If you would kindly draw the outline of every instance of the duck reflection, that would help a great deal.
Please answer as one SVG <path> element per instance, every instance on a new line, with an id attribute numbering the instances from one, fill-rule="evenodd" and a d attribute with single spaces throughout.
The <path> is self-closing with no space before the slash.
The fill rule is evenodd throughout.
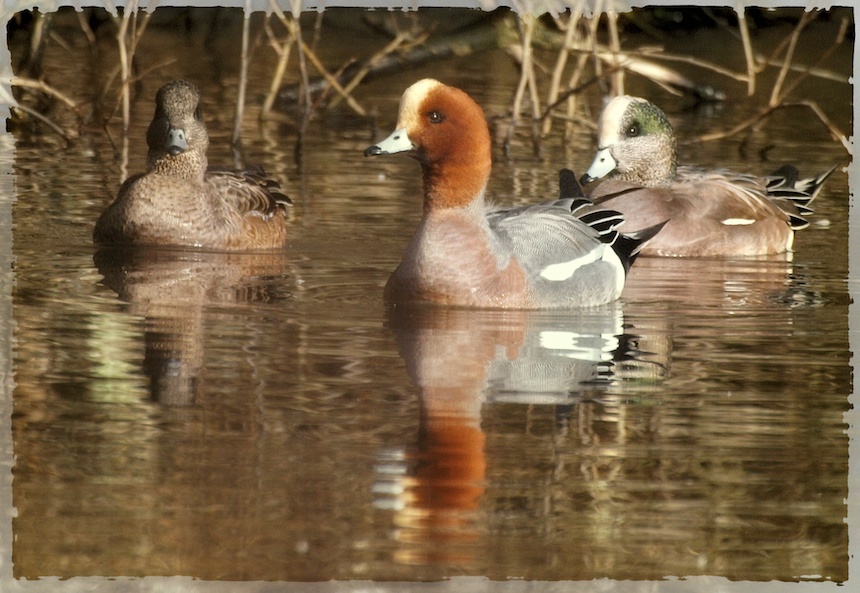
<path id="1" fill-rule="evenodd" d="M 679 306 L 715 307 L 723 312 L 748 309 L 750 305 L 794 308 L 798 307 L 819 306 L 825 302 L 821 293 L 812 289 L 803 272 L 796 271 L 793 264 L 793 253 L 786 253 L 742 258 L 681 258 L 639 257 L 632 269 L 622 297 L 626 302 L 672 302 Z"/>
<path id="2" fill-rule="evenodd" d="M 472 560 L 472 548 L 480 538 L 480 502 L 484 493 L 487 462 L 484 433 L 481 428 L 481 406 L 499 403 L 531 405 L 554 404 L 565 410 L 585 396 L 620 378 L 616 373 L 638 357 L 636 336 L 626 334 L 621 307 L 616 304 L 595 309 L 558 312 L 534 311 L 490 311 L 437 308 L 391 309 L 388 320 L 411 378 L 420 393 L 419 431 L 415 447 L 408 451 L 386 451 L 380 454 L 375 485 L 376 507 L 395 511 L 396 561 L 412 564 L 464 564 Z M 657 374 L 665 375 L 665 365 L 651 362 Z"/>
<path id="3" fill-rule="evenodd" d="M 203 389 L 205 311 L 207 306 L 268 300 L 276 297 L 279 278 L 287 272 L 286 256 L 283 252 L 255 253 L 222 253 L 168 248 L 130 247 L 107 247 L 97 251 L 94 257 L 95 265 L 104 278 L 103 282 L 131 305 L 130 312 L 145 318 L 143 371 L 149 380 L 152 400 L 169 406 L 188 406 L 196 402 Z"/>

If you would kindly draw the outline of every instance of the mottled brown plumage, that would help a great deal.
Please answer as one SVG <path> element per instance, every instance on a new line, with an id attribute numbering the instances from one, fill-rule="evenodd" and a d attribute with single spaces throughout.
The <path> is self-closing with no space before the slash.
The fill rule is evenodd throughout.
<path id="1" fill-rule="evenodd" d="M 208 134 L 200 112 L 198 88 L 186 81 L 178 80 L 166 84 L 157 92 L 155 113 L 147 133 L 148 153 L 147 172 L 130 177 L 121 187 L 116 199 L 100 217 L 95 226 L 94 239 L 97 243 L 110 243 L 190 246 L 218 250 L 241 250 L 270 249 L 284 246 L 287 238 L 285 206 L 292 202 L 281 191 L 277 182 L 266 177 L 261 169 L 245 171 L 207 169 Z"/>

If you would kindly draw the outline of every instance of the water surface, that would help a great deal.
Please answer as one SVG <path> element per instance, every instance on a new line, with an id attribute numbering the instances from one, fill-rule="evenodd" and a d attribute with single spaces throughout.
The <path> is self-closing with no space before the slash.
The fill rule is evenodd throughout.
<path id="1" fill-rule="evenodd" d="M 18 130 L 14 135 L 14 394 L 13 570 L 16 578 L 171 575 L 229 581 L 430 580 L 462 575 L 533 580 L 660 579 L 666 576 L 718 575 L 733 580 L 846 580 L 848 576 L 846 413 L 851 385 L 848 336 L 848 186 L 846 172 L 837 170 L 816 202 L 811 227 L 798 233 L 794 255 L 740 260 L 639 259 L 620 302 L 593 310 L 569 312 L 494 312 L 425 309 L 388 311 L 381 292 L 420 215 L 420 169 L 408 158 L 364 160 L 363 149 L 393 129 L 399 96 L 409 83 L 429 74 L 470 91 L 493 119 L 505 115 L 517 78 L 517 68 L 502 51 L 432 64 L 367 84 L 355 96 L 378 113 L 378 129 L 342 109 L 313 120 L 300 159 L 295 158 L 296 129 L 288 123 L 257 123 L 255 114 L 276 58 L 259 48 L 250 74 L 251 96 L 240 161 L 261 164 L 282 181 L 293 200 L 290 247 L 275 254 L 229 255 L 183 250 L 97 250 L 90 242 L 92 226 L 126 174 L 109 139 L 122 138 L 116 117 L 106 131 L 91 124 L 70 146 L 48 131 Z M 191 23 L 188 32 L 155 27 L 144 36 L 140 68 L 157 67 L 142 79 L 133 106 L 127 173 L 144 167 L 144 134 L 156 89 L 171 77 L 186 76 L 202 87 L 214 165 L 233 163 L 229 143 L 238 68 L 238 29 L 225 22 L 212 44 L 204 45 L 205 27 Z M 738 139 L 681 147 L 682 160 L 763 173 L 793 161 L 808 175 L 848 161 L 847 154 L 807 112 L 785 110 L 740 150 Z M 527 129 L 519 130 L 507 155 L 497 146 L 490 193 L 500 203 L 529 203 L 555 195 L 559 167 L 584 171 L 594 151 L 591 131 L 583 127 L 566 143 L 557 129 L 534 158 Z M 113 54 L 108 37 L 94 59 L 73 20 L 56 30 L 70 47 L 49 44 L 45 65 L 52 84 L 81 99 L 93 95 Z M 682 136 L 730 126 L 755 111 L 739 84 L 725 84 L 733 100 L 712 110 L 698 110 L 633 76 L 627 90 L 662 102 Z M 837 126 L 851 129 L 850 85 L 826 82 L 799 86 L 797 96 L 820 101 Z M 385 38 L 328 28 L 322 34 L 355 41 L 330 48 L 333 58 L 378 47 Z M 677 52 L 693 51 L 699 42 L 737 44 L 721 30 L 676 40 Z M 850 46 L 824 65 L 850 74 Z M 788 28 L 762 31 L 759 43 L 783 39 Z M 814 35 L 833 36 L 833 23 L 813 23 Z M 75 118 L 58 110 L 55 117 L 71 125 Z"/>

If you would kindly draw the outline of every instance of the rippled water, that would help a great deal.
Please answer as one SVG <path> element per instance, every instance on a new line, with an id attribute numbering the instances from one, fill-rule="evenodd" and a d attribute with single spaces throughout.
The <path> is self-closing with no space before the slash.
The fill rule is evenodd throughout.
<path id="1" fill-rule="evenodd" d="M 367 84 L 356 97 L 379 113 L 379 130 L 343 112 L 313 120 L 301 160 L 295 162 L 295 128 L 246 117 L 243 157 L 281 178 L 293 200 L 290 247 L 278 254 L 229 255 L 180 250 L 96 250 L 90 242 L 92 225 L 124 176 L 105 132 L 94 126 L 68 147 L 49 132 L 14 133 L 14 361 L 12 562 L 15 578 L 170 575 L 229 581 L 426 580 L 463 575 L 534 580 L 645 579 L 706 574 L 755 581 L 802 579 L 844 581 L 848 578 L 848 440 L 844 417 L 852 387 L 848 335 L 848 185 L 846 172 L 837 170 L 816 202 L 812 226 L 798 234 L 793 258 L 677 260 L 640 258 L 620 303 L 576 312 L 387 311 L 380 294 L 420 215 L 419 167 L 407 158 L 364 160 L 361 150 L 391 130 L 401 90 L 429 73 L 471 91 L 492 117 L 506 113 L 517 71 L 503 51 L 426 66 Z M 214 48 L 178 31 L 155 28 L 144 37 L 143 69 L 181 51 L 189 57 L 144 77 L 134 108 L 128 172 L 143 168 L 143 136 L 155 91 L 168 77 L 187 76 L 203 87 L 212 165 L 232 163 L 229 141 L 235 86 L 237 31 L 224 24 Z M 848 162 L 847 155 L 806 112 L 784 111 L 740 154 L 736 140 L 681 147 L 684 160 L 764 172 L 792 160 L 807 174 Z M 586 168 L 593 149 L 590 132 L 583 128 L 566 146 L 558 130 L 535 160 L 524 129 L 507 156 L 497 149 L 491 193 L 501 203 L 527 203 L 554 195 L 559 167 Z M 83 98 L 100 73 L 73 24 L 59 31 L 71 48 L 50 45 L 46 65 L 52 84 Z M 679 111 L 683 102 L 631 77 L 629 91 L 662 99 L 680 134 L 727 127 L 753 112 L 747 101 L 731 101 L 715 111 Z M 823 101 L 836 124 L 849 130 L 851 88 L 835 83 L 802 86 L 800 95 Z M 257 109 L 275 58 L 260 50 L 251 72 L 251 110 Z M 850 47 L 827 66 L 850 73 Z M 68 51 L 82 62 L 83 74 L 67 69 Z M 689 51 L 694 40 L 681 39 L 677 51 Z M 768 161 L 750 157 L 765 148 Z"/>

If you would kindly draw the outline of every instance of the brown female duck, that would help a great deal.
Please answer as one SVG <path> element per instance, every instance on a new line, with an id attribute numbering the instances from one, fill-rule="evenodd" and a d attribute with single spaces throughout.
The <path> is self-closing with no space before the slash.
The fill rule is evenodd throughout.
<path id="1" fill-rule="evenodd" d="M 188 246 L 216 250 L 252 250 L 284 247 L 287 238 L 285 205 L 292 203 L 281 191 L 277 182 L 266 177 L 262 170 L 242 171 L 208 169 L 207 153 L 209 138 L 199 105 L 200 93 L 194 85 L 181 79 L 165 84 L 157 93 L 155 114 L 147 132 L 148 154 L 146 172 L 131 177 L 121 186 L 116 199 L 100 216 L 94 229 L 94 242 L 105 243 Z"/>

